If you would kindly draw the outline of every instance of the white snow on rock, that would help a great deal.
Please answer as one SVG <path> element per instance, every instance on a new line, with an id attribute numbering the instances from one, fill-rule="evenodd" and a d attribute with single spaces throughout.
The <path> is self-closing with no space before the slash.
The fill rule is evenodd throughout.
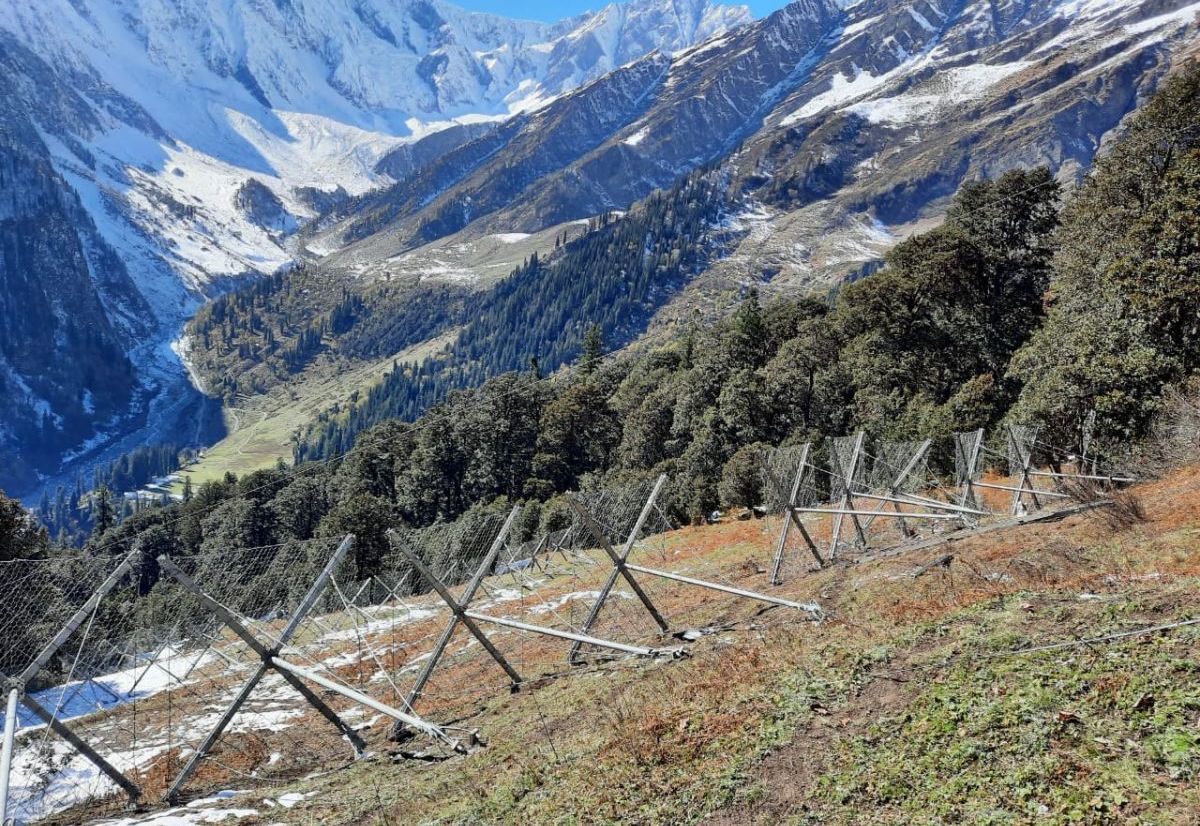
<path id="1" fill-rule="evenodd" d="M 832 77 L 830 87 L 827 91 L 812 98 L 801 108 L 783 119 L 780 124 L 787 127 L 801 120 L 840 106 L 861 97 L 883 86 L 899 74 L 899 69 L 877 76 L 856 66 L 852 66 L 853 76 L 849 77 L 839 72 Z"/>
<path id="2" fill-rule="evenodd" d="M 980 63 L 961 65 L 964 56 L 940 41 L 947 16 L 932 2 L 910 4 L 901 8 L 928 38 L 912 52 L 889 35 L 875 43 L 891 51 L 898 61 L 890 70 L 876 74 L 852 62 L 847 70 L 833 72 L 803 105 L 779 119 L 784 128 L 806 119 L 835 112 L 853 112 L 875 123 L 902 124 L 936 119 L 948 108 L 985 99 L 997 85 L 1040 60 L 1055 59 L 1067 48 L 1099 49 L 1117 42 L 1122 35 L 1148 35 L 1112 57 L 1105 64 L 1089 68 L 1091 72 L 1126 60 L 1129 52 L 1168 38 L 1198 20 L 1200 1 L 1140 20 L 1148 4 L 1119 0 L 1061 0 L 1051 9 L 1049 18 L 1034 25 L 1062 28 L 1055 36 L 1046 38 L 1022 60 L 999 64 Z M 967 6 L 959 15 L 958 25 L 989 33 L 994 25 L 992 6 L 979 2 Z M 857 19 L 853 11 L 858 4 L 845 5 L 849 17 L 838 35 L 841 47 L 863 34 L 871 35 L 873 25 L 884 16 L 876 15 Z M 905 81 L 922 78 L 915 88 L 902 88 Z"/>
<path id="3" fill-rule="evenodd" d="M 648 127 L 639 130 L 625 139 L 621 142 L 630 146 L 637 146 L 646 138 L 649 133 Z"/>
<path id="4" fill-rule="evenodd" d="M 921 120 L 933 120 L 944 109 L 961 105 L 983 98 L 993 86 L 1033 64 L 1017 61 L 1000 65 L 979 64 L 950 69 L 936 76 L 918 92 L 870 100 L 850 105 L 846 110 L 862 116 L 873 123 L 906 123 Z"/>

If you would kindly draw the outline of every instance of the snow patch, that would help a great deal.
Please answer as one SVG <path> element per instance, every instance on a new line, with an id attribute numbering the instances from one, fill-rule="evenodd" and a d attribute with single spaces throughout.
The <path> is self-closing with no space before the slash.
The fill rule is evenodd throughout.
<path id="1" fill-rule="evenodd" d="M 845 110 L 859 115 L 874 123 L 902 124 L 931 118 L 948 107 L 957 106 L 984 98 L 991 87 L 1033 64 L 1019 61 L 1001 65 L 982 64 L 951 69 L 936 76 L 918 92 L 870 100 L 851 105 Z"/>
<path id="2" fill-rule="evenodd" d="M 1171 26 L 1191 24 L 1195 22 L 1198 14 L 1200 14 L 1200 3 L 1194 3 L 1179 9 L 1138 22 L 1129 24 L 1124 27 L 1126 32 L 1133 34 L 1142 34 Z"/>
<path id="3" fill-rule="evenodd" d="M 933 33 L 937 33 L 937 28 L 930 23 L 928 19 L 918 12 L 913 6 L 908 6 L 907 12 L 926 32 Z"/>
<path id="4" fill-rule="evenodd" d="M 649 133 L 649 127 L 644 127 L 622 141 L 623 144 L 636 147 L 646 138 Z"/>
<path id="5" fill-rule="evenodd" d="M 599 598 L 601 591 L 588 590 L 568 593 L 541 605 L 533 606 L 527 609 L 527 613 L 538 615 L 552 613 L 558 610 L 568 603 L 580 600 L 592 602 Z M 626 591 L 615 590 L 610 593 L 610 597 L 631 599 L 634 595 Z"/>
<path id="6" fill-rule="evenodd" d="M 219 792 L 213 796 L 193 801 L 183 806 L 152 814 L 115 819 L 108 819 L 97 821 L 97 826 L 195 826 L 199 824 L 221 823 L 229 819 L 238 819 L 257 816 L 259 810 L 248 808 L 220 808 L 213 805 L 222 803 L 244 792 L 230 790 Z"/>
<path id="7" fill-rule="evenodd" d="M 899 69 L 877 76 L 861 69 L 856 65 L 852 65 L 854 74 L 851 78 L 839 72 L 832 77 L 830 87 L 827 91 L 812 98 L 803 107 L 784 118 L 781 122 L 781 126 L 789 126 L 804 119 L 837 107 L 863 96 L 883 86 L 898 74 Z"/>

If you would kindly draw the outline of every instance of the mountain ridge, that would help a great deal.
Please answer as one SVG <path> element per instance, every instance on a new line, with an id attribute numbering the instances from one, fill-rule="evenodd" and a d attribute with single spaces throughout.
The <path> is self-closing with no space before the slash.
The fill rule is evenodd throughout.
<path id="1" fill-rule="evenodd" d="M 588 201 L 593 180 L 609 188 L 632 182 L 632 199 L 676 178 L 669 163 L 659 180 L 639 174 L 664 156 L 655 141 L 697 166 L 707 159 L 691 149 L 734 144 L 707 167 L 729 192 L 717 219 L 721 249 L 695 250 L 692 238 L 678 238 L 673 255 L 695 255 L 706 267 L 654 293 L 648 328 L 655 337 L 671 334 L 753 285 L 770 294 L 827 290 L 877 270 L 885 251 L 908 235 L 939 222 L 947 197 L 968 181 L 1043 163 L 1067 184 L 1076 181 L 1103 144 L 1194 43 L 1196 2 L 1065 3 L 1048 0 L 1025 4 L 1020 14 L 981 19 L 970 1 L 922 5 L 923 13 L 895 0 L 866 0 L 848 7 L 822 2 L 795 3 L 770 17 L 676 56 L 645 115 L 623 124 L 600 142 L 556 141 L 556 131 L 516 120 L 499 129 L 525 135 L 525 145 L 493 131 L 449 153 L 429 168 L 452 163 L 456 152 L 474 156 L 469 168 L 457 169 L 404 206 L 412 181 L 372 193 L 344 210 L 370 230 L 341 247 L 338 224 L 319 230 L 322 257 L 313 264 L 328 280 L 364 294 L 395 279 L 495 290 L 495 275 L 486 268 L 443 267 L 427 238 L 444 234 L 456 249 L 469 250 L 507 236 L 522 237 L 614 208 L 613 201 Z M 446 391 L 481 381 L 491 357 L 456 367 L 451 377 L 435 359 L 414 378 L 397 375 L 354 403 L 337 402 L 318 418 L 315 438 L 344 451 L 360 427 L 399 411 L 407 418 Z M 576 348 L 590 321 L 586 301 L 567 316 L 557 338 L 529 340 L 523 325 L 490 344 L 498 352 L 520 352 L 551 371 Z M 528 145 L 543 147 L 537 158 L 562 152 L 568 162 L 527 186 L 496 188 L 531 155 Z M 557 244 L 541 257 L 539 300 L 568 291 L 574 264 L 561 264 Z M 576 111 L 576 129 L 585 129 L 590 97 L 603 90 L 604 80 L 559 99 L 534 116 L 548 119 Z M 619 157 L 611 177 L 588 178 L 588 159 L 606 151 Z M 606 326 L 610 347 L 635 341 L 642 331 Z M 622 257 L 619 249 L 592 263 L 566 249 L 564 260 L 595 268 Z M 469 217 L 463 214 L 480 191 L 491 193 L 493 207 Z M 329 455 L 310 441 L 300 447 L 303 456 Z M 539 211 L 539 192 L 563 191 Z M 680 102 L 703 101 L 690 120 Z M 382 222 L 360 204 L 384 206 Z M 335 359 L 342 350 L 335 336 L 327 344 Z M 483 314 L 490 303 L 483 296 L 472 311 Z M 494 320 L 478 315 L 479 324 L 492 330 Z M 439 211 L 457 220 L 438 226 Z M 529 280 L 525 268 L 518 268 L 514 281 Z M 647 277 L 635 266 L 626 279 Z M 420 273 L 420 260 L 438 264 Z M 437 231 L 421 235 L 432 219 Z M 728 111 L 723 122 L 708 115 Z"/>
<path id="2" fill-rule="evenodd" d="M 229 55 L 256 55 L 259 43 L 239 45 L 237 25 L 216 26 L 221 35 L 170 57 L 169 66 L 198 64 L 215 79 L 212 94 L 240 102 L 243 112 L 201 96 L 185 115 L 153 95 L 136 102 L 80 62 L 121 11 L 142 13 L 122 36 L 150 55 L 192 0 L 106 0 L 91 7 L 79 54 L 55 67 L 28 51 L 66 92 L 45 106 L 24 82 L 23 102 L 46 138 L 47 163 L 78 199 L 150 308 L 133 314 L 155 326 L 136 357 L 146 398 L 170 391 L 172 410 L 199 402 L 174 351 L 195 352 L 196 341 L 171 342 L 204 298 L 234 287 L 243 276 L 279 272 L 301 261 L 330 282 L 315 316 L 334 312 L 343 289 L 357 293 L 396 274 L 409 281 L 420 250 L 449 238 L 466 249 L 500 239 L 548 238 L 550 228 L 621 213 L 698 169 L 712 169 L 729 189 L 725 248 L 676 290 L 649 323 L 668 326 L 714 294 L 759 283 L 780 289 L 820 290 L 874 270 L 885 250 L 924 224 L 937 221 L 948 196 L 967 180 L 1043 163 L 1065 181 L 1077 180 L 1107 139 L 1194 43 L 1199 3 L 1186 0 L 1038 0 L 990 5 L 969 0 L 800 0 L 757 22 L 725 28 L 745 14 L 698 0 L 668 6 L 654 0 L 554 26 L 511 22 L 502 34 L 472 18 L 462 38 L 508 37 L 525 45 L 547 30 L 559 37 L 533 69 L 572 65 L 571 84 L 594 70 L 599 76 L 550 97 L 517 82 L 528 105 L 439 123 L 405 123 L 406 137 L 370 131 L 388 112 L 362 110 L 340 123 L 313 113 L 264 108 L 286 91 L 300 99 L 316 63 L 287 64 L 304 76 L 294 84 Z M 309 42 L 300 36 L 331 14 L 387 47 L 432 55 L 454 39 L 439 5 L 407 0 L 379 19 L 333 0 L 306 0 L 295 7 L 314 16 L 271 31 L 268 55 Z M 458 278 L 464 287 L 485 288 L 496 275 L 436 268 L 416 274 L 416 283 Z M 468 87 L 447 81 L 453 62 L 447 52 L 415 82 L 446 80 L 446 108 Z M 641 56 L 605 72 L 622 55 L 614 31 L 628 38 L 634 18 L 642 28 Z M 23 26 L 54 9 L 79 16 L 78 8 L 11 1 Z M 146 412 L 143 442 L 180 426 Z M 230 138 L 224 159 L 204 151 L 217 134 Z M 173 133 L 184 121 L 198 124 L 194 146 Z M 334 38 L 313 55 L 348 60 Z M 398 14 L 420 29 L 423 37 L 402 39 Z M 343 109 L 362 97 L 351 85 L 337 92 Z M 100 427 L 84 444 L 85 452 L 103 447 Z M 585 321 L 574 317 L 560 336 L 576 336 Z M 514 63 L 501 63 L 492 76 L 514 78 Z M 41 34 L 27 36 L 46 53 L 58 55 Z M 23 78 L 35 71 L 27 59 L 14 65 Z M 407 344 L 413 339 L 393 325 L 390 335 Z M 466 252 L 460 260 L 499 260 Z"/>
<path id="3" fill-rule="evenodd" d="M 377 168 L 384 154 L 446 129 L 471 133 L 519 112 L 533 109 L 654 49 L 676 50 L 749 19 L 748 9 L 700 0 L 638 0 L 550 24 L 469 12 L 439 0 L 298 0 L 210 5 L 192 0 L 4 0 L 0 37 L 17 102 L 43 139 L 37 149 L 50 184 L 81 205 L 76 235 L 97 238 L 129 278 L 131 310 L 111 301 L 100 303 L 116 324 L 137 327 L 136 340 L 119 337 L 122 360 L 134 366 L 140 403 L 115 419 L 105 416 L 70 438 L 72 455 L 95 454 L 109 442 L 147 442 L 189 427 L 148 412 L 149 404 L 171 409 L 201 403 L 176 352 L 187 348 L 172 341 L 203 301 L 244 280 L 293 265 L 292 230 L 330 206 L 388 180 L 400 167 Z M 44 404 L 60 409 L 65 402 L 26 392 L 0 426 L 0 441 L 17 448 L 10 426 Z M 14 474 L 0 473 L 0 485 L 26 491 L 37 475 L 57 472 L 51 456 L 40 456 Z M 107 274 L 91 269 L 96 286 L 82 285 L 83 292 L 102 294 Z M 79 381 L 64 379 L 62 394 L 80 396 Z M 27 387 L 31 376 L 27 365 L 9 378 Z M 87 354 L 71 351 L 68 357 L 88 361 Z"/>

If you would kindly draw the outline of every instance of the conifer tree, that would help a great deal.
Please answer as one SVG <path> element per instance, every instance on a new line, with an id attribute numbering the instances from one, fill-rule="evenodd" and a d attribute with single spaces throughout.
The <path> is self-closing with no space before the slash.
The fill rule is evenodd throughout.
<path id="1" fill-rule="evenodd" d="M 601 360 L 604 346 L 602 329 L 598 323 L 593 323 L 588 328 L 583 338 L 578 366 L 579 372 L 586 376 L 593 373 Z"/>
<path id="2" fill-rule="evenodd" d="M 114 525 L 116 516 L 110 490 L 107 485 L 102 484 L 93 491 L 91 500 L 92 538 L 99 538 Z"/>
<path id="3" fill-rule="evenodd" d="M 727 369 L 754 368 L 762 366 L 766 362 L 768 331 L 764 319 L 757 289 L 751 289 L 741 304 L 725 337 L 724 348 L 728 360 Z"/>

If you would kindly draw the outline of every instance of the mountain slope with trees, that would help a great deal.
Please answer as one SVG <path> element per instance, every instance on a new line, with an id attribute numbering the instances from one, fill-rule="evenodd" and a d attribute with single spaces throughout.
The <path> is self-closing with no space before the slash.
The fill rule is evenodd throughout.
<path id="1" fill-rule="evenodd" d="M 193 424 L 202 402 L 172 344 L 200 304 L 233 288 L 297 264 L 294 229 L 353 196 L 403 177 L 459 139 L 485 131 L 477 121 L 500 121 L 606 75 L 657 50 L 681 50 L 750 20 L 748 8 L 697 1 L 634 0 L 548 24 L 466 11 L 442 0 L 316 0 L 214 4 L 200 0 L 125 3 L 121 0 L 8 0 L 0 17 L 1 187 L 13 203 L 0 207 L 7 261 L 0 268 L 0 328 L 21 340 L 0 344 L 0 435 L 0 483 L 34 500 L 42 489 L 154 440 L 198 446 L 208 437 Z M 287 359 L 289 370 L 315 350 L 315 329 Z"/>
<path id="2" fill-rule="evenodd" d="M 455 353 L 396 371 L 383 386 L 341 401 L 312 424 L 295 454 L 304 459 L 348 450 L 356 433 L 386 415 L 413 418 L 452 389 L 471 386 L 534 359 L 551 372 L 573 353 L 591 320 L 587 296 L 558 287 L 578 256 L 575 243 L 541 257 L 537 272 L 523 267 L 519 279 L 535 300 L 534 325 L 514 316 L 496 325 L 489 275 L 460 271 L 434 251 L 420 279 L 452 285 L 445 314 L 433 309 L 424 292 L 386 298 L 363 285 L 414 276 L 406 250 L 451 231 L 454 246 L 482 245 L 617 207 L 637 216 L 654 200 L 629 202 L 660 186 L 669 191 L 699 166 L 718 190 L 721 203 L 703 236 L 716 244 L 690 253 L 686 237 L 673 245 L 703 264 L 679 269 L 668 294 L 661 292 L 620 331 L 601 324 L 610 347 L 625 346 L 658 311 L 677 324 L 694 308 L 721 302 L 734 286 L 770 281 L 769 292 L 821 290 L 879 269 L 887 248 L 944 217 L 951 195 L 965 183 L 1041 164 L 1068 186 L 1138 102 L 1188 49 L 1194 9 L 1184 0 L 1119 5 L 1088 3 L 1075 10 L 1053 0 L 1039 0 L 985 19 L 963 3 L 930 5 L 871 0 L 845 9 L 817 0 L 807 0 L 672 58 L 656 54 L 540 109 L 475 136 L 449 136 L 449 150 L 420 169 L 405 168 L 402 182 L 346 203 L 313 227 L 316 249 L 333 251 L 296 275 L 311 291 L 314 318 L 332 316 L 348 291 L 359 293 L 367 312 L 393 318 L 371 357 L 388 357 L 387 343 L 404 346 L 460 328 L 468 339 L 483 334 L 483 356 L 468 356 L 469 340 L 452 347 Z M 202 375 L 228 399 L 235 392 L 259 392 L 293 376 L 321 352 L 354 357 L 320 322 L 279 368 L 283 351 L 300 343 L 268 309 L 262 313 L 271 341 L 247 324 L 235 325 L 215 348 L 192 335 L 193 355 Z M 485 289 L 483 299 L 458 302 L 463 287 Z M 619 249 L 600 257 L 630 259 Z M 237 389 L 230 378 L 252 373 Z"/>
<path id="3" fill-rule="evenodd" d="M 841 290 L 831 301 L 815 298 L 776 299 L 765 305 L 750 291 L 733 317 L 709 327 L 693 326 L 665 345 L 603 357 L 598 331 L 582 337 L 575 368 L 547 377 L 527 368 L 451 394 L 411 423 L 392 418 L 360 432 L 348 454 L 203 485 L 187 503 L 141 512 L 96 538 L 94 548 L 121 549 L 152 525 L 161 525 L 179 552 L 290 542 L 350 530 L 360 535 L 364 574 L 388 551 L 381 530 L 391 524 L 427 525 L 522 501 L 528 505 L 518 538 L 558 526 L 564 515 L 558 493 L 669 472 L 673 480 L 665 501 L 678 519 L 698 519 L 718 505 L 755 505 L 760 495 L 756 458 L 769 446 L 864 430 L 881 439 L 909 439 L 1011 422 L 1043 424 L 1047 440 L 1066 450 L 1079 449 L 1075 415 L 1095 404 L 1098 442 L 1092 449 L 1114 456 L 1150 425 L 1168 386 L 1186 387 L 1197 366 L 1190 352 L 1195 275 L 1194 224 L 1200 132 L 1192 127 L 1200 101 L 1200 69 L 1192 68 L 1168 82 L 1078 194 L 1064 197 L 1046 170 L 1016 171 L 962 188 L 941 227 L 897 245 L 883 271 Z M 1108 301 L 1084 300 L 1082 276 L 1101 286 Z M 1131 255 L 1148 261 L 1145 279 L 1130 278 Z M 1096 234 L 1106 209 L 1119 210 L 1120 222 Z M 1097 273 L 1078 264 L 1109 259 L 1113 265 Z M 1074 393 L 1072 386 L 1099 387 L 1101 392 Z M 1119 334 L 1106 331 L 1116 312 Z"/>

